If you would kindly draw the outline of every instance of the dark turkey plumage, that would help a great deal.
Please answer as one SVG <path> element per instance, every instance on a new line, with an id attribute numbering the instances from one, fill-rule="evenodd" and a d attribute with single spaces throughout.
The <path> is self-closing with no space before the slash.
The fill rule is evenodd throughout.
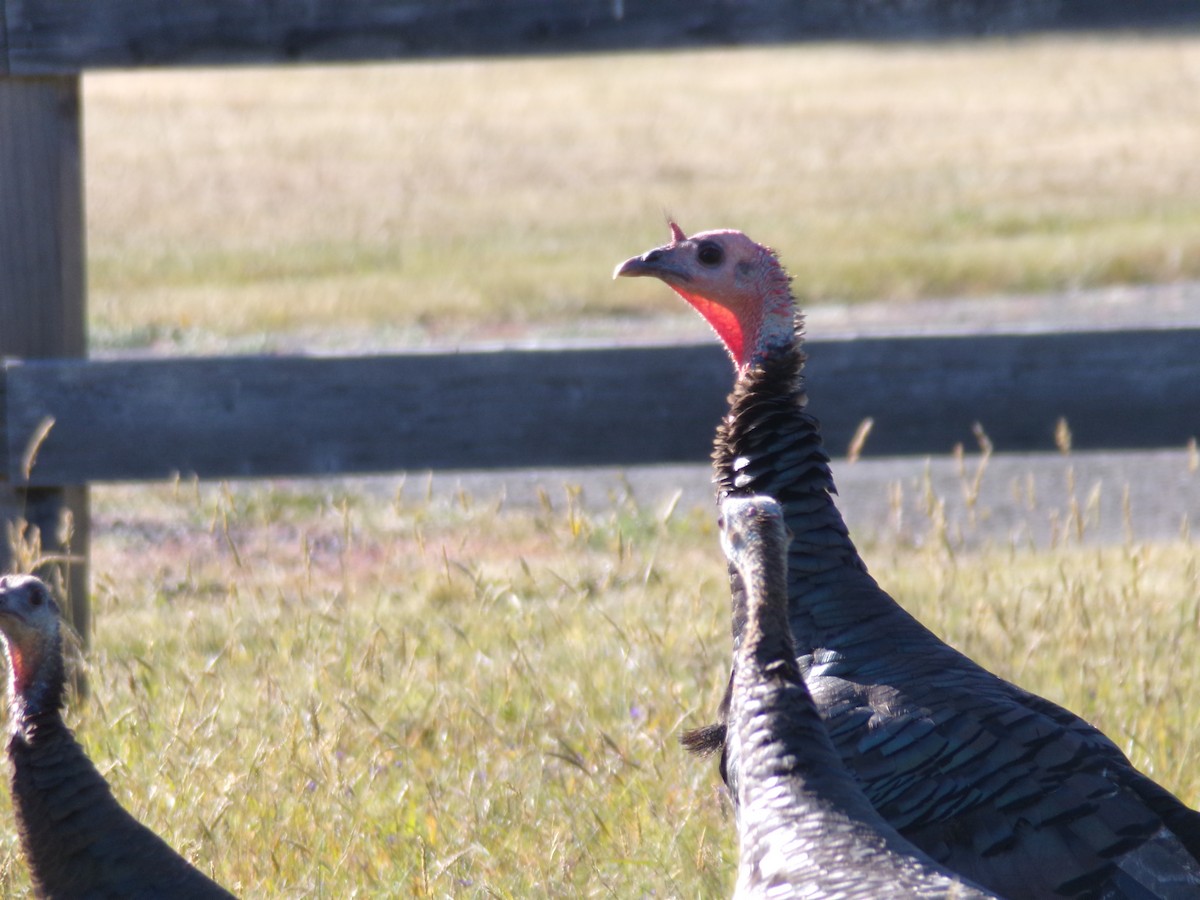
<path id="1" fill-rule="evenodd" d="M 869 803 L 834 748 L 796 665 L 787 614 L 787 537 L 779 504 L 765 497 L 729 497 L 722 505 L 722 544 L 744 590 L 735 595 L 733 614 L 742 622 L 740 647 L 733 660 L 727 739 L 741 761 L 738 782 L 739 871 L 736 896 L 740 898 L 839 898 L 843 900 L 874 900 L 885 897 L 994 899 L 993 895 L 948 872 L 896 832 Z"/>
<path id="2" fill-rule="evenodd" d="M 234 896 L 194 868 L 162 840 L 119 805 L 108 786 L 62 720 L 64 674 L 58 609 L 45 584 L 31 576 L 0 577 L 0 625 L 9 661 L 10 735 L 7 750 L 12 771 L 11 791 L 18 832 L 37 896 L 48 898 L 198 898 L 230 898 Z"/>
<path id="3" fill-rule="evenodd" d="M 688 238 L 673 225 L 673 242 L 620 265 L 616 274 L 658 276 L 706 316 L 728 347 L 738 372 L 728 414 L 719 429 L 713 454 L 718 497 L 765 494 L 780 502 L 792 536 L 788 556 L 789 615 L 799 667 L 839 753 L 876 809 L 902 834 L 943 865 L 1002 895 L 1017 898 L 1179 898 L 1200 896 L 1200 815 L 1137 770 L 1106 736 L 1070 712 L 989 673 L 941 641 L 899 606 L 868 574 L 834 502 L 835 489 L 816 419 L 806 411 L 800 326 L 787 275 L 772 252 L 735 231 L 706 232 Z M 722 750 L 722 771 L 736 797 L 741 763 L 720 722 L 692 734 L 693 748 Z M 735 593 L 742 590 L 737 574 L 730 574 Z M 743 625 L 734 622 L 735 648 Z"/>

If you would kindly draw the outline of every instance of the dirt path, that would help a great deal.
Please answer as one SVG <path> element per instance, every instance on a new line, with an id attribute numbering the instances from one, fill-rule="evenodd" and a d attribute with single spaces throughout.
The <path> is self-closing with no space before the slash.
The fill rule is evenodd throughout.
<path id="1" fill-rule="evenodd" d="M 1187 532 L 1189 524 L 1200 532 L 1200 458 L 1185 449 L 1148 452 L 1057 455 L 997 455 L 990 458 L 976 484 L 981 458 L 901 458 L 834 462 L 834 476 L 839 489 L 838 503 L 858 541 L 918 543 L 945 537 L 954 547 L 993 544 L 1050 547 L 1063 542 L 1114 543 L 1171 539 Z M 548 501 L 560 509 L 575 492 L 586 509 L 596 512 L 628 501 L 661 514 L 668 510 L 712 509 L 713 495 L 707 464 L 613 469 L 559 469 L 517 472 L 440 474 L 409 479 L 409 490 L 429 490 L 435 499 L 452 503 L 463 491 L 474 502 L 532 507 Z"/>
<path id="2" fill-rule="evenodd" d="M 948 457 L 871 459 L 869 442 L 865 457 L 855 464 L 835 461 L 840 506 L 857 539 L 914 542 L 934 539 L 942 532 L 954 543 L 1013 542 L 1044 547 L 1066 539 L 1110 543 L 1128 540 L 1160 540 L 1180 536 L 1192 522 L 1200 529 L 1200 456 L 1184 447 L 1147 452 L 1004 455 L 992 456 L 975 486 L 980 456 L 970 456 L 962 463 Z M 1011 296 L 975 299 L 819 305 L 808 314 L 808 334 L 825 338 L 904 333 L 969 333 L 1039 331 L 1060 329 L 1107 330 L 1200 326 L 1200 282 L 1167 285 L 1131 286 L 1043 295 Z M 583 502 L 593 509 L 630 497 L 655 509 L 707 507 L 713 503 L 709 467 L 703 464 L 632 468 L 434 475 L 430 484 L 435 495 L 450 497 L 460 489 L 475 497 L 522 505 L 541 503 L 542 496 L 564 503 L 569 489 L 581 489 Z M 667 321 L 606 323 L 589 332 L 589 338 L 649 340 L 709 339 L 705 324 L 691 315 Z M 534 338 L 555 339 L 580 335 L 551 332 Z M 819 414 L 820 397 L 812 398 Z"/>

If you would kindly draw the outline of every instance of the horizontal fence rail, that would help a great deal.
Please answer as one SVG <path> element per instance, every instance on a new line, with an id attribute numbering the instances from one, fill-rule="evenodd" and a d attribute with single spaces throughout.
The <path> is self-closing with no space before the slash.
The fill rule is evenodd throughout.
<path id="1" fill-rule="evenodd" d="M 396 471 L 639 464 L 705 460 L 732 380 L 730 362 L 716 344 L 596 349 L 561 349 L 331 358 L 303 357 L 222 357 L 119 361 L 7 361 L 0 384 L 2 474 L 15 485 L 36 486 L 169 478 L 177 473 L 205 477 L 267 477 Z M 1054 450 L 1057 422 L 1067 420 L 1075 449 L 1124 449 L 1181 446 L 1200 432 L 1200 329 L 953 337 L 892 337 L 810 342 L 808 380 L 811 404 L 833 453 L 844 453 L 863 418 L 875 420 L 865 448 L 869 455 L 943 454 L 958 444 L 974 447 L 973 425 L 980 422 L 998 452 Z"/>
<path id="2" fill-rule="evenodd" d="M 929 0 L 883 3 L 872 0 L 472 0 L 273 0 L 259 3 L 252 0 L 0 0 L 0 75 L 68 74 L 94 68 L 180 65 L 251 64 L 401 59 L 426 57 L 519 55 L 794 41 L 834 37 L 904 38 L 1009 33 L 1047 28 L 1166 27 L 1195 24 L 1198 11 L 1180 0 L 1142 0 L 1136 5 L 1107 0 L 984 0 L 968 4 Z"/>

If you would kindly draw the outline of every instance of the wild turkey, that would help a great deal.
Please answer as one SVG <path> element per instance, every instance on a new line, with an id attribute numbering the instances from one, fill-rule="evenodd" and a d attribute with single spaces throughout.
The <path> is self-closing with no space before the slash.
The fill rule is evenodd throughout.
<path id="1" fill-rule="evenodd" d="M 839 753 L 876 809 L 904 836 L 945 866 L 1002 895 L 1017 898 L 1200 897 L 1200 815 L 1137 770 L 1107 737 L 1075 715 L 984 670 L 929 632 L 877 585 L 859 556 L 833 499 L 835 489 L 816 419 L 809 413 L 803 377 L 802 326 L 786 273 L 773 252 L 736 231 L 710 231 L 688 237 L 672 222 L 672 242 L 618 265 L 614 276 L 654 276 L 664 281 L 709 320 L 731 355 L 737 373 L 728 414 L 718 428 L 713 457 L 718 496 L 764 494 L 780 502 L 791 537 L 788 556 L 789 619 L 796 645 L 797 663 Z M 693 751 L 722 750 L 722 773 L 736 798 L 739 773 L 738 749 L 724 742 L 728 694 L 718 723 L 684 736 Z M 742 622 L 733 622 L 735 650 L 742 634 Z M 740 579 L 731 572 L 732 588 L 741 591 Z"/>
<path id="2" fill-rule="evenodd" d="M 231 894 L 199 872 L 116 802 L 105 779 L 100 775 L 61 718 L 64 695 L 64 675 L 59 610 L 46 585 L 33 576 L 10 575 L 0 578 L 0 626 L 9 662 L 10 734 L 7 750 L 12 769 L 11 792 L 19 835 L 37 896 L 48 898 L 232 898 Z"/>
<path id="3" fill-rule="evenodd" d="M 870 804 L 834 748 L 797 668 L 787 614 L 787 539 L 781 507 L 768 497 L 728 497 L 721 505 L 721 540 L 732 569 L 738 572 L 744 592 L 735 596 L 734 616 L 744 623 L 740 646 L 734 659 L 729 712 L 728 739 L 741 761 L 737 810 L 740 856 L 736 898 L 836 897 L 845 900 L 874 900 L 887 896 L 982 898 L 995 896 L 946 871 L 889 826 Z"/>

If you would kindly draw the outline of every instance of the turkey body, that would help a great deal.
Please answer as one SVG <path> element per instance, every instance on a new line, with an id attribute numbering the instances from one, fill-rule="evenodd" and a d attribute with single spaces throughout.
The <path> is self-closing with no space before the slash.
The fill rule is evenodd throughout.
<path id="1" fill-rule="evenodd" d="M 714 454 L 720 495 L 768 494 L 782 504 L 792 537 L 788 554 L 789 623 L 795 637 L 798 665 L 840 756 L 856 774 L 873 806 L 899 831 L 944 865 L 1010 897 L 1200 897 L 1200 816 L 1136 769 L 1110 739 L 1075 715 L 990 673 L 934 636 L 876 584 L 855 550 L 833 500 L 833 485 L 814 419 L 804 411 L 800 395 L 779 388 L 795 380 L 799 356 L 782 353 L 739 381 Z M 739 761 L 727 755 L 725 766 L 732 791 L 738 778 Z"/>
<path id="2" fill-rule="evenodd" d="M 10 667 L 10 735 L 7 749 L 11 770 L 11 792 L 20 840 L 37 896 L 49 898 L 232 898 L 230 893 L 194 868 L 165 842 L 120 806 L 108 785 L 62 720 L 63 670 L 57 608 L 44 584 L 30 576 L 6 576 L 0 580 L 0 631 L 4 636 Z"/>
<path id="3" fill-rule="evenodd" d="M 943 642 L 899 606 L 867 572 L 834 501 L 835 489 L 817 420 L 808 412 L 798 315 L 788 279 L 773 252 L 735 231 L 706 232 L 689 238 L 672 225 L 673 241 L 618 266 L 617 274 L 659 276 L 705 316 L 729 349 L 737 371 L 728 414 L 719 427 L 713 451 L 718 500 L 731 496 L 769 495 L 781 505 L 792 537 L 788 549 L 788 605 L 798 667 L 839 754 L 876 810 L 897 830 L 936 861 L 999 894 L 1013 898 L 1200 898 L 1200 815 L 1137 770 L 1107 737 L 1072 712 L 995 676 Z M 735 798 L 742 761 L 721 723 L 695 732 L 692 747 L 722 751 L 722 771 Z M 744 622 L 733 622 L 735 653 Z M 738 573 L 731 572 L 732 589 L 742 591 Z"/>
<path id="4" fill-rule="evenodd" d="M 118 804 L 105 780 L 62 722 L 40 723 L 32 740 L 13 737 L 7 747 L 12 767 L 12 796 L 22 843 L 38 896 L 53 898 L 227 898 L 233 896 L 190 865 L 167 844 Z"/>
<path id="5" fill-rule="evenodd" d="M 996 897 L 944 869 L 891 828 L 867 800 L 833 746 L 796 665 L 787 617 L 786 557 L 787 539 L 780 507 L 769 497 L 729 498 L 722 505 L 722 543 L 744 590 L 734 597 L 734 615 L 742 621 L 742 640 L 733 662 L 727 738 L 740 760 L 737 810 L 740 856 L 736 898 L 841 898 L 845 900 L 874 900 L 885 897 L 986 899 Z"/>

